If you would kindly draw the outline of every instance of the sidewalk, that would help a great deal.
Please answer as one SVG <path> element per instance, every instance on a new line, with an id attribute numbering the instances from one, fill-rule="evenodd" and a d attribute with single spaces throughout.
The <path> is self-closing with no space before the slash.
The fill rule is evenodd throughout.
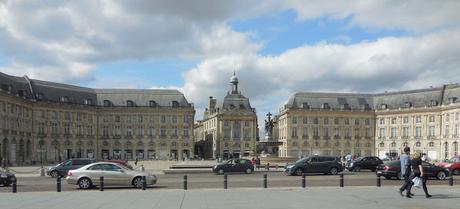
<path id="1" fill-rule="evenodd" d="M 212 209 L 216 208 L 229 209 L 249 208 L 272 209 L 326 208 L 363 209 L 407 209 L 423 208 L 442 209 L 456 209 L 460 200 L 460 192 L 459 187 L 433 186 L 428 189 L 433 196 L 430 200 L 425 198 L 422 190 L 413 188 L 415 195 L 411 200 L 400 196 L 396 187 L 356 187 L 334 188 L 327 187 L 302 189 L 296 188 L 256 189 L 234 189 L 224 190 L 220 189 L 200 190 L 159 190 L 151 189 L 146 191 L 134 190 L 121 190 L 113 191 L 107 190 L 103 192 L 95 191 L 57 192 L 34 192 L 11 194 L 13 193 L 0 193 L 0 209 L 10 209 L 14 208 L 27 209 L 45 208 L 50 209 L 56 208 L 89 209 L 95 208 L 106 209 L 148 208 L 157 209 Z"/>

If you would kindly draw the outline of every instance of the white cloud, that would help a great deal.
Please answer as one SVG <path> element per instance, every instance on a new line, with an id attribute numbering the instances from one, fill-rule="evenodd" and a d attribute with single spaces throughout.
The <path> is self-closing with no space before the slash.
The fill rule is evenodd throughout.
<path id="1" fill-rule="evenodd" d="M 352 25 L 357 25 L 365 28 L 376 29 L 399 29 L 419 32 L 448 27 L 456 27 L 460 26 L 460 1 L 454 0 L 447 0 L 443 1 L 435 0 L 420 1 L 416 0 L 393 0 L 359 1 L 329 0 L 331 1 L 317 0 L 304 1 L 300 0 L 289 0 L 286 7 L 291 8 L 298 12 L 300 19 L 313 19 L 319 17 L 327 17 L 335 19 L 340 19 L 350 17 Z"/>
<path id="2" fill-rule="evenodd" d="M 251 99 L 252 105 L 257 108 L 259 117 L 263 117 L 267 111 L 276 111 L 294 92 L 305 91 L 364 92 L 381 92 L 387 90 L 395 90 L 421 88 L 425 88 L 431 85 L 436 86 L 460 81 L 460 48 L 456 43 L 460 43 L 460 30 L 450 30 L 417 37 L 404 37 L 398 38 L 392 37 L 382 38 L 376 41 L 345 45 L 330 43 L 323 43 L 315 45 L 306 45 L 286 51 L 278 56 L 263 56 L 255 54 L 250 55 L 246 54 L 215 57 L 206 59 L 195 68 L 185 73 L 184 77 L 185 81 L 184 92 L 188 98 L 196 103 L 196 107 L 201 108 L 205 107 L 208 96 L 214 96 L 221 101 L 228 90 L 228 82 L 235 65 L 239 66 L 238 73 L 242 93 Z"/>

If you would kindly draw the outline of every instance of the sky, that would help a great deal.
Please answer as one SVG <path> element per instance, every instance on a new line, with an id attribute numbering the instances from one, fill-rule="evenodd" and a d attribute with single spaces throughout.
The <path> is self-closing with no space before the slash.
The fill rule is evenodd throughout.
<path id="1" fill-rule="evenodd" d="M 256 109 L 260 122 L 267 112 L 277 113 L 279 108 L 296 92 L 357 92 L 366 93 L 426 88 L 460 81 L 460 7 L 460 0 L 377 0 L 373 1 L 319 0 L 198 0 L 190 1 L 168 0 L 83 0 L 75 1 L 53 0 L 0 0 L 0 72 L 20 76 L 26 75 L 32 78 L 96 88 L 171 88 L 180 90 L 195 106 L 197 119 L 201 119 L 209 96 L 222 100 L 229 89 L 229 79 L 235 71 L 239 79 L 241 93 L 249 98 L 252 106 Z"/>

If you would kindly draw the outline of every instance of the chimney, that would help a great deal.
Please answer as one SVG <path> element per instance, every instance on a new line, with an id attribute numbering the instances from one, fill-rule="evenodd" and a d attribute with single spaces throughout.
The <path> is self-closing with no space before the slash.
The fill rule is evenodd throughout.
<path id="1" fill-rule="evenodd" d="M 209 98 L 209 109 L 214 109 L 216 104 L 216 99 L 214 99 L 211 95 Z"/>

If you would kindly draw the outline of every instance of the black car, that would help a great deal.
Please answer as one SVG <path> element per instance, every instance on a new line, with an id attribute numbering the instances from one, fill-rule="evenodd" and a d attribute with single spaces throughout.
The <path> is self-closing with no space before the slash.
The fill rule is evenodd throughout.
<path id="1" fill-rule="evenodd" d="M 79 158 L 73 158 L 60 163 L 55 166 L 48 168 L 47 173 L 47 175 L 52 176 L 50 177 L 57 178 L 58 176 L 62 177 L 66 176 L 68 171 L 71 170 L 77 169 L 85 165 L 87 165 L 95 162 L 95 160 L 93 159 Z"/>
<path id="2" fill-rule="evenodd" d="M 214 173 L 221 174 L 232 172 L 238 172 L 243 173 L 243 172 L 248 174 L 253 172 L 254 171 L 254 167 L 251 162 L 250 160 L 245 159 L 241 159 L 237 158 L 239 159 L 233 159 L 229 160 L 217 165 L 215 165 L 212 169 Z"/>
<path id="3" fill-rule="evenodd" d="M 383 161 L 377 157 L 370 156 L 368 157 L 361 157 L 348 163 L 347 164 L 346 166 L 347 170 L 351 171 L 355 171 L 358 172 L 362 169 L 369 169 L 374 172 L 375 171 L 377 166 L 383 164 Z"/>
<path id="4" fill-rule="evenodd" d="M 307 157 L 299 160 L 294 163 L 286 165 L 284 172 L 289 175 L 301 175 L 304 173 L 318 173 L 331 174 L 335 175 L 343 170 L 343 168 L 338 157 L 324 156 L 310 156 L 312 157 Z"/>
<path id="5" fill-rule="evenodd" d="M 390 178 L 394 177 L 398 179 L 403 179 L 401 172 L 401 164 L 399 160 L 395 161 L 393 161 L 385 162 L 384 164 L 377 166 L 376 175 L 378 176 L 382 176 L 387 179 L 392 179 Z M 422 165 L 425 173 L 427 177 L 434 177 L 440 180 L 445 180 L 449 172 L 449 170 L 445 168 L 431 164 L 427 162 L 422 162 Z"/>
<path id="6" fill-rule="evenodd" d="M 8 186 L 11 185 L 11 184 L 15 178 L 15 175 L 7 171 L 0 171 L 0 185 Z"/>

